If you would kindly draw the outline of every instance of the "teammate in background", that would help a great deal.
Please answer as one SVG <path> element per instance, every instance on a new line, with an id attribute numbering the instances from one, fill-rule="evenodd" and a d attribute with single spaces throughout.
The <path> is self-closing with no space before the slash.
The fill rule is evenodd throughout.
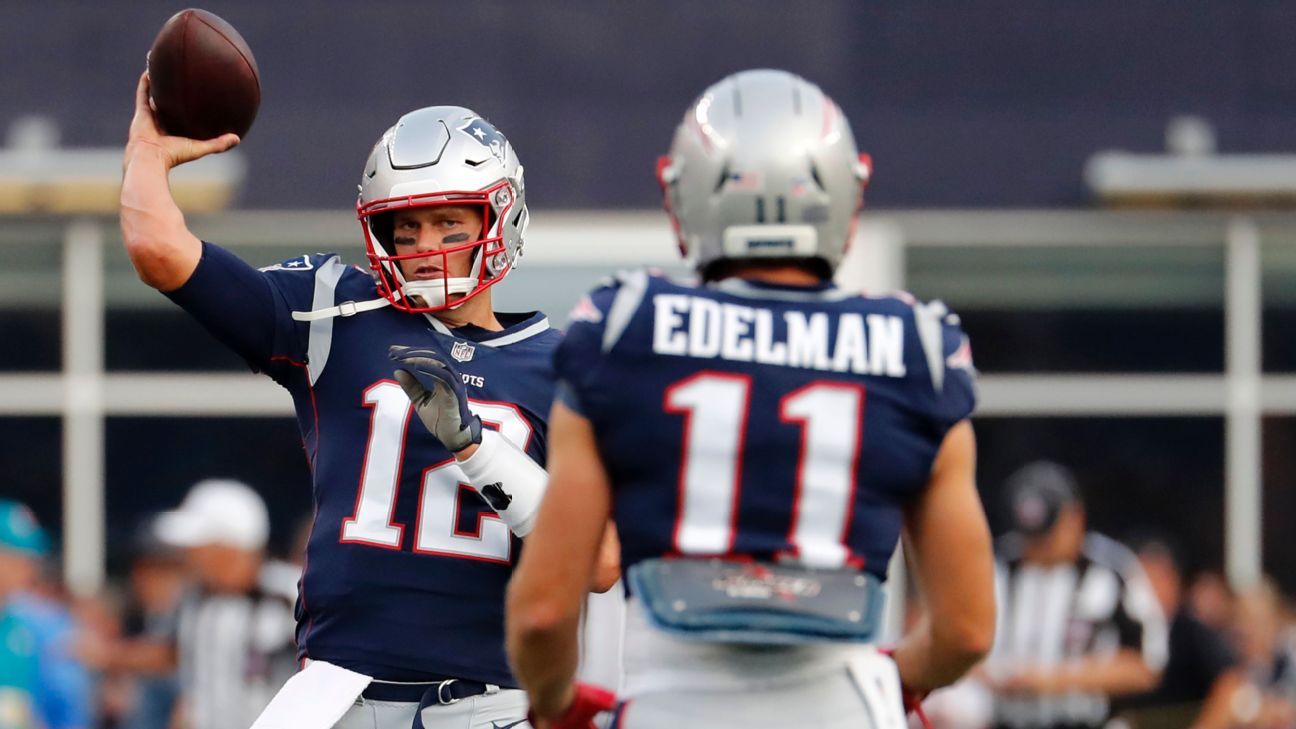
<path id="1" fill-rule="evenodd" d="M 551 418 L 551 486 L 509 591 L 509 656 L 530 697 L 536 726 L 574 726 L 608 696 L 573 682 L 579 606 L 609 513 L 615 518 L 631 593 L 625 651 L 626 682 L 618 727 L 903 727 L 900 684 L 917 693 L 950 683 L 983 656 L 991 643 L 994 620 L 991 541 L 974 484 L 973 379 L 969 346 L 955 318 L 939 304 L 922 305 L 907 297 L 866 297 L 835 289 L 830 277 L 844 254 L 870 171 L 838 106 L 815 86 L 784 71 L 739 72 L 706 90 L 686 114 L 659 172 L 683 251 L 697 267 L 703 282 L 693 285 L 642 272 L 622 276 L 580 301 L 555 359 L 560 389 Z M 903 529 L 930 612 L 886 657 L 874 648 L 885 571 Z M 767 613 L 757 621 L 743 618 L 749 600 Z M 660 560 L 668 556 L 728 558 L 733 561 Z"/>
<path id="2" fill-rule="evenodd" d="M 541 313 L 507 314 L 493 311 L 490 288 L 513 269 L 528 221 L 522 165 L 505 137 L 481 116 L 461 107 L 429 107 L 406 114 L 378 140 L 363 169 L 357 207 L 372 272 L 346 265 L 335 255 L 304 255 L 258 271 L 216 244 L 200 241 L 188 228 L 168 189 L 167 172 L 179 164 L 228 149 L 239 141 L 233 134 L 202 141 L 165 136 L 149 107 L 147 73 L 140 80 L 124 165 L 120 218 L 126 249 L 141 278 L 180 305 L 258 371 L 267 374 L 292 394 L 313 479 L 315 514 L 300 591 L 296 643 L 305 668 L 271 705 L 304 729 L 332 725 L 370 729 L 408 729 L 417 718 L 427 728 L 510 726 L 524 718 L 526 702 L 508 666 L 503 643 L 503 598 L 529 514 L 500 494 L 501 519 L 470 485 L 477 483 L 423 426 L 410 426 L 412 405 L 393 375 L 390 346 L 422 348 L 458 365 L 474 411 L 503 437 L 489 440 L 494 453 L 520 451 L 542 463 L 546 441 L 545 417 L 553 395 L 551 357 L 559 337 Z"/>
<path id="3" fill-rule="evenodd" d="M 1156 686 L 1167 659 L 1167 625 L 1150 584 L 1133 551 L 1101 534 L 1086 531 L 1086 513 L 1072 472 L 1056 463 L 1040 461 L 1023 466 L 1008 481 L 1014 532 L 1002 538 L 998 546 L 999 569 L 996 576 L 1000 610 L 996 642 L 984 673 L 996 695 L 996 726 L 1015 729 L 1103 727 L 1110 713 L 1110 698 L 1149 691 Z"/>

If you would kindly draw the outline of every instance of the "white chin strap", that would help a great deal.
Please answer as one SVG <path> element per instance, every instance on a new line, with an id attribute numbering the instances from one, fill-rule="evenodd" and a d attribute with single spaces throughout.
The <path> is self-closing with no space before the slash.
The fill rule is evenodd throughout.
<path id="1" fill-rule="evenodd" d="M 476 278 L 450 278 L 447 283 L 440 280 L 424 280 L 404 283 L 401 287 L 401 297 L 417 306 L 416 302 L 411 301 L 412 297 L 419 297 L 423 302 L 422 306 L 431 307 L 444 307 L 447 294 L 467 294 L 476 287 Z M 372 300 L 359 302 L 351 301 L 342 302 L 336 306 L 305 312 L 297 311 L 292 312 L 293 319 L 297 321 L 314 321 L 336 317 L 348 317 L 363 312 L 389 306 L 392 302 L 385 297 Z M 447 308 L 456 308 L 460 305 L 456 303 Z"/>
<path id="2" fill-rule="evenodd" d="M 402 284 L 401 289 L 402 295 L 407 301 L 414 297 L 419 297 L 424 301 L 423 306 L 430 307 L 445 307 L 447 295 L 466 294 L 472 291 L 477 285 L 477 279 L 468 277 L 442 279 L 409 281 Z M 460 304 L 453 304 L 448 308 L 456 308 Z"/>

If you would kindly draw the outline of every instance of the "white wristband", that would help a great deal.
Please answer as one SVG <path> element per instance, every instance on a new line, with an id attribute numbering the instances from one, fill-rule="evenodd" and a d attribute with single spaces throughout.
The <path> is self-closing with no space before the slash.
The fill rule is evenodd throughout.
<path id="1" fill-rule="evenodd" d="M 482 441 L 472 455 L 458 464 L 467 476 L 470 484 L 476 489 L 517 536 L 526 537 L 533 527 L 536 515 L 548 481 L 547 473 L 523 451 L 494 430 L 482 428 Z"/>

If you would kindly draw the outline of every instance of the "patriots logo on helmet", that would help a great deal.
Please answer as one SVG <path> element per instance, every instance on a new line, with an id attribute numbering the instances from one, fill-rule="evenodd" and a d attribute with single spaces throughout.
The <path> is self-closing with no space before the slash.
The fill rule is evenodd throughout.
<path id="1" fill-rule="evenodd" d="M 458 129 L 486 148 L 503 164 L 505 159 L 507 139 L 485 120 L 478 116 L 469 120 L 467 124 Z"/>

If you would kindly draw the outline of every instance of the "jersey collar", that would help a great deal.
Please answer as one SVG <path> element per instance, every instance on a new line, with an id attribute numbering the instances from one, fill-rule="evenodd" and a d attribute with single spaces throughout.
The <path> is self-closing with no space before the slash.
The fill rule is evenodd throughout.
<path id="1" fill-rule="evenodd" d="M 707 284 L 710 288 L 734 295 L 749 298 L 758 298 L 797 301 L 834 301 L 854 297 L 856 294 L 839 289 L 831 280 L 817 284 L 803 285 L 780 284 L 764 281 L 733 277 Z"/>
<path id="2" fill-rule="evenodd" d="M 499 331 L 489 330 L 470 324 L 451 329 L 431 314 L 426 315 L 434 330 L 442 334 L 472 341 L 488 347 L 502 347 L 525 340 L 547 331 L 550 327 L 547 317 L 538 312 L 512 313 L 496 312 L 497 319 L 504 325 L 504 329 Z"/>

